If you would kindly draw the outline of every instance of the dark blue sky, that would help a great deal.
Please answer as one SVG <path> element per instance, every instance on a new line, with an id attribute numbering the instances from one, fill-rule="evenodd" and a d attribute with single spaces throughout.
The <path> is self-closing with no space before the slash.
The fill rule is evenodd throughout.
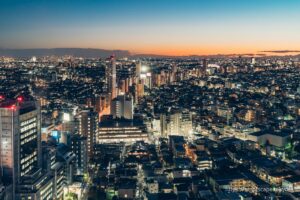
<path id="1" fill-rule="evenodd" d="M 134 52 L 177 54 L 204 53 L 224 53 L 239 52 L 243 53 L 271 49 L 294 49 L 300 46 L 300 0 L 254 0 L 250 1 L 242 0 L 129 0 L 30 0 L 0 0 L 0 47 L 4 48 L 75 47 L 84 47 L 114 49 L 127 49 Z"/>

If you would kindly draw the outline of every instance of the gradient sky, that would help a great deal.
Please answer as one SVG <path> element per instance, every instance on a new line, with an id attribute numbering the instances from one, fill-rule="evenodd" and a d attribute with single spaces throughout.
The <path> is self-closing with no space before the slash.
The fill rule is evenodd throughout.
<path id="1" fill-rule="evenodd" d="M 146 53 L 175 55 L 247 53 L 258 53 L 265 50 L 300 50 L 300 0 L 105 0 L 0 0 L 0 48 L 42 48 L 71 47 L 117 49 L 129 50 L 134 53 Z"/>

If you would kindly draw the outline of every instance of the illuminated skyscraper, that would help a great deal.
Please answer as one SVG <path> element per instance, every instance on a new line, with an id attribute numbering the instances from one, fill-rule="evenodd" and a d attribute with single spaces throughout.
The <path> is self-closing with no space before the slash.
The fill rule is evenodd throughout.
<path id="1" fill-rule="evenodd" d="M 172 67 L 172 73 L 170 78 L 171 80 L 169 81 L 173 82 L 177 80 L 176 79 L 177 68 L 176 64 L 173 64 Z"/>
<path id="2" fill-rule="evenodd" d="M 208 63 L 207 59 L 203 59 L 203 64 L 202 62 L 203 68 L 203 73 L 205 76 L 207 68 L 208 67 Z"/>
<path id="3" fill-rule="evenodd" d="M 152 87 L 152 75 L 149 71 L 148 73 L 146 73 L 144 78 L 145 86 L 149 88 L 150 90 Z"/>
<path id="4" fill-rule="evenodd" d="M 135 91 L 135 100 L 137 103 L 139 99 L 144 96 L 144 80 L 138 80 L 140 81 L 136 84 Z"/>
<path id="5" fill-rule="evenodd" d="M 87 151 L 90 159 L 93 154 L 93 144 L 94 146 L 96 132 L 98 131 L 98 126 L 99 116 L 97 112 L 95 112 L 91 109 L 87 109 L 80 112 L 79 117 L 79 133 L 81 136 L 85 136 L 87 139 Z"/>
<path id="6" fill-rule="evenodd" d="M 138 61 L 136 64 L 136 70 L 135 74 L 138 79 L 140 78 L 141 70 L 142 66 L 141 65 L 141 61 Z"/>
<path id="7" fill-rule="evenodd" d="M 73 152 L 76 156 L 77 160 L 77 165 L 76 170 L 77 168 L 77 174 L 83 175 L 84 174 L 87 172 L 87 165 L 88 161 L 87 154 L 87 139 L 85 136 L 81 136 L 76 134 L 77 135 L 73 135 L 71 139 L 72 143 L 71 144 L 71 148 Z"/>
<path id="8" fill-rule="evenodd" d="M 121 80 L 120 81 L 119 86 L 120 84 L 119 89 L 119 93 L 122 94 L 126 93 L 126 88 L 125 79 Z"/>
<path id="9" fill-rule="evenodd" d="M 40 113 L 40 109 L 36 102 L 30 100 L 26 101 L 20 97 L 16 100 L 7 100 L 1 103 L 0 108 L 0 150 L 1 158 L 0 166 L 2 175 L 6 183 L 12 184 L 13 188 L 14 199 L 21 197 L 28 197 L 39 191 L 39 189 L 44 183 L 40 182 L 41 172 L 41 136 Z M 28 187 L 26 192 L 24 188 L 30 186 L 30 190 Z"/>
<path id="10" fill-rule="evenodd" d="M 251 64 L 253 65 L 257 64 L 256 63 L 255 57 L 252 57 L 251 60 Z"/>
<path id="11" fill-rule="evenodd" d="M 108 92 L 109 92 L 111 96 L 111 100 L 115 98 L 117 94 L 116 87 L 117 83 L 116 85 L 116 64 L 115 57 L 114 55 L 110 57 L 110 64 L 108 70 Z"/>

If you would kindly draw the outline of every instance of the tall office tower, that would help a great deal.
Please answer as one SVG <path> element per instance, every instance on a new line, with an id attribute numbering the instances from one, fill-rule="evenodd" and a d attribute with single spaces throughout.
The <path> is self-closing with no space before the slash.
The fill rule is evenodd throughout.
<path id="1" fill-rule="evenodd" d="M 160 87 L 161 85 L 161 74 L 154 74 L 154 79 L 153 83 L 154 81 L 154 86 L 156 87 Z"/>
<path id="2" fill-rule="evenodd" d="M 168 131 L 169 135 L 181 135 L 181 112 L 176 112 L 174 113 L 169 116 Z"/>
<path id="3" fill-rule="evenodd" d="M 82 110 L 79 114 L 79 134 L 83 136 L 87 137 L 87 148 L 88 156 L 90 159 L 93 154 L 93 148 L 95 141 L 95 137 L 96 133 L 98 130 L 98 126 L 99 116 L 97 112 L 95 112 L 91 109 L 85 109 L 87 110 Z"/>
<path id="4" fill-rule="evenodd" d="M 66 134 L 67 133 L 72 133 L 76 132 L 76 131 L 78 124 L 76 120 L 74 119 L 74 115 L 71 113 L 74 111 L 70 110 L 65 110 L 62 116 L 62 118 L 61 131 Z"/>
<path id="5" fill-rule="evenodd" d="M 181 128 L 181 134 L 186 137 L 190 136 L 192 132 L 193 128 L 192 119 L 191 113 L 187 110 L 183 110 L 181 116 L 181 125 L 180 130 Z"/>
<path id="6" fill-rule="evenodd" d="M 164 70 L 162 70 L 160 74 L 160 85 L 162 85 L 166 84 L 166 74 Z"/>
<path id="7" fill-rule="evenodd" d="M 125 95 L 120 95 L 116 97 L 118 98 L 113 99 L 112 102 L 111 109 L 111 113 L 113 116 L 113 118 L 118 118 L 133 119 L 133 100 L 131 96 Z"/>
<path id="8" fill-rule="evenodd" d="M 160 114 L 160 129 L 161 135 L 162 137 L 166 137 L 168 136 L 167 127 L 167 118 L 166 114 Z"/>
<path id="9" fill-rule="evenodd" d="M 202 71 L 203 69 L 203 73 L 205 76 L 208 65 L 208 60 L 207 59 L 203 59 L 202 63 L 203 67 Z"/>
<path id="10" fill-rule="evenodd" d="M 30 182 L 31 189 L 35 190 L 36 178 L 40 176 L 42 164 L 41 138 L 40 111 L 39 107 L 35 101 L 30 100 L 26 100 L 18 96 L 17 100 L 6 100 L 0 103 L 0 109 L 0 158 L 1 174 L 4 178 L 4 182 L 12 184 L 13 188 L 13 199 L 17 198 L 15 193 L 20 193 L 20 185 L 28 184 Z"/>
<path id="11" fill-rule="evenodd" d="M 125 93 L 128 93 L 129 91 L 129 84 L 130 78 L 126 78 L 125 81 Z"/>
<path id="12" fill-rule="evenodd" d="M 88 164 L 87 155 L 87 138 L 84 136 L 83 136 L 76 134 L 77 135 L 73 135 L 71 139 L 71 148 L 74 154 L 76 155 L 77 165 L 76 170 L 77 168 L 77 174 L 82 175 L 86 173 L 87 171 L 87 162 Z"/>
<path id="13" fill-rule="evenodd" d="M 190 136 L 192 132 L 193 127 L 192 122 L 192 118 L 191 114 L 188 110 L 184 110 L 182 111 L 178 110 L 170 113 L 165 113 L 160 115 L 160 127 L 161 135 L 162 137 L 166 137 L 170 135 L 180 135 L 186 137 Z"/>
<path id="14" fill-rule="evenodd" d="M 256 63 L 255 57 L 252 57 L 251 60 L 251 64 L 253 65 L 257 64 Z"/>
<path id="15" fill-rule="evenodd" d="M 98 95 L 96 95 L 95 98 L 95 106 L 94 104 L 95 108 L 95 110 L 98 114 L 99 113 L 102 111 L 102 104 L 101 106 L 102 102 L 102 98 L 101 100 L 102 96 Z"/>
<path id="16" fill-rule="evenodd" d="M 177 65 L 176 64 L 172 64 L 172 73 L 176 73 L 177 71 Z"/>
<path id="17" fill-rule="evenodd" d="M 138 100 L 138 99 L 144 96 L 144 82 L 143 80 L 139 80 L 139 81 L 136 85 L 135 93 L 137 94 L 135 94 L 136 100 L 137 102 Z"/>
<path id="18" fill-rule="evenodd" d="M 110 57 L 110 65 L 108 71 L 108 92 L 109 92 L 111 96 L 111 100 L 115 98 L 117 94 L 116 81 L 116 64 L 115 57 L 114 55 Z"/>
<path id="19" fill-rule="evenodd" d="M 144 79 L 145 86 L 149 88 L 150 90 L 152 87 L 152 75 L 149 71 L 147 74 L 146 72 L 146 75 Z"/>
<path id="20" fill-rule="evenodd" d="M 177 67 L 177 65 L 175 64 L 173 64 L 172 67 L 171 81 L 172 82 L 176 81 Z"/>
<path id="21" fill-rule="evenodd" d="M 124 80 L 120 80 L 119 85 L 118 89 L 119 87 L 119 92 L 118 90 L 119 93 L 117 94 L 124 94 L 125 92 L 125 80 L 123 79 Z"/>
<path id="22" fill-rule="evenodd" d="M 136 63 L 136 67 L 135 76 L 139 79 L 141 74 L 141 70 L 142 66 L 141 61 L 139 61 Z"/>
<path id="23" fill-rule="evenodd" d="M 96 95 L 94 104 L 93 105 L 94 111 L 98 113 L 100 116 L 100 112 L 101 114 L 105 108 L 108 107 L 109 103 L 108 105 L 108 98 L 106 94 L 102 94 L 100 95 Z"/>

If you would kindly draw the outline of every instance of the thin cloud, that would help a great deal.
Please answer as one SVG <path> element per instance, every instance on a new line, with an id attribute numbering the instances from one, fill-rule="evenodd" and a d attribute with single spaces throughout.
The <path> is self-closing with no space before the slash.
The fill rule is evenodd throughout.
<path id="1" fill-rule="evenodd" d="M 259 52 L 268 53 L 299 53 L 300 51 L 300 50 L 268 50 L 266 51 L 261 51 Z"/>

